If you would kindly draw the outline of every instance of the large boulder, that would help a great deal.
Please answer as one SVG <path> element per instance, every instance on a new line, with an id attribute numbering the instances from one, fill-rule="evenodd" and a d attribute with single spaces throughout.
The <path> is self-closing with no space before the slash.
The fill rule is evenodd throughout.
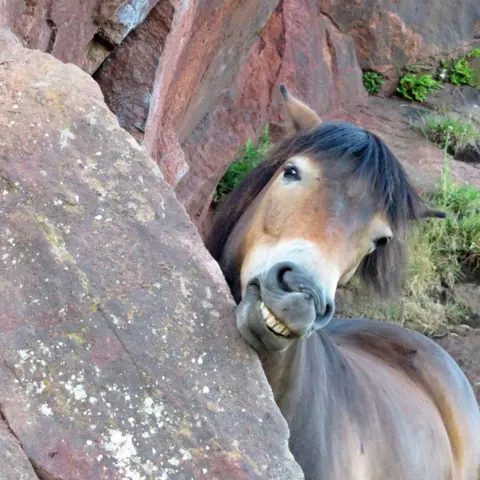
<path id="1" fill-rule="evenodd" d="M 366 99 L 366 93 L 362 83 L 362 73 L 357 62 L 354 43 L 351 38 L 340 32 L 328 17 L 319 12 L 317 0 L 281 0 L 254 46 L 231 88 L 225 90 L 219 100 L 181 145 L 189 168 L 176 187 L 177 196 L 200 228 L 203 221 L 216 185 L 239 149 L 243 146 L 248 138 L 256 139 L 268 122 L 277 129 L 281 123 L 282 107 L 279 89 L 280 82 L 286 82 L 291 91 L 307 101 L 322 115 L 344 105 L 363 103 Z"/>
<path id="2" fill-rule="evenodd" d="M 234 325 L 234 305 L 218 267 L 205 250 L 196 231 L 155 164 L 129 134 L 122 130 L 104 103 L 99 88 L 91 78 L 73 65 L 65 65 L 46 54 L 14 45 L 0 52 L 0 245 L 0 448 L 1 478 L 55 480 L 176 478 L 181 479 L 304 478 L 287 447 L 288 430 L 274 402 L 257 356 L 240 337 Z"/>

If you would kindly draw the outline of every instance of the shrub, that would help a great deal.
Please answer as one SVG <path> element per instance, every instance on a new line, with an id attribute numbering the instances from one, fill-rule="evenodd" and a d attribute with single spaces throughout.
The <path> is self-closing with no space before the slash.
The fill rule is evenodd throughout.
<path id="1" fill-rule="evenodd" d="M 471 85 L 473 77 L 473 71 L 468 60 L 465 58 L 463 59 L 454 59 L 449 62 L 442 60 L 441 63 L 442 67 L 446 72 L 447 80 L 454 85 Z"/>
<path id="2" fill-rule="evenodd" d="M 365 88 L 369 94 L 377 94 L 380 90 L 384 82 L 384 76 L 374 71 L 369 71 L 364 73 L 362 78 L 363 84 Z"/>
<path id="3" fill-rule="evenodd" d="M 476 48 L 469 52 L 466 57 L 468 60 L 472 60 L 472 59 L 480 57 L 480 48 Z"/>
<path id="4" fill-rule="evenodd" d="M 232 162 L 218 184 L 213 199 L 214 203 L 218 203 L 224 196 L 228 194 L 241 183 L 247 174 L 262 162 L 270 146 L 268 123 L 263 134 L 259 139 L 257 145 L 254 145 L 250 139 L 248 139 L 243 149 L 241 157 Z"/>
<path id="5" fill-rule="evenodd" d="M 441 83 L 433 79 L 430 74 L 418 75 L 411 73 L 407 73 L 400 80 L 400 85 L 397 89 L 398 93 L 409 100 L 422 102 L 426 100 L 429 95 L 442 88 Z"/>
<path id="6" fill-rule="evenodd" d="M 443 149 L 447 146 L 447 152 L 454 155 L 467 148 L 476 149 L 480 149 L 480 126 L 473 119 L 454 113 L 432 113 L 423 118 L 420 127 L 426 138 Z"/>

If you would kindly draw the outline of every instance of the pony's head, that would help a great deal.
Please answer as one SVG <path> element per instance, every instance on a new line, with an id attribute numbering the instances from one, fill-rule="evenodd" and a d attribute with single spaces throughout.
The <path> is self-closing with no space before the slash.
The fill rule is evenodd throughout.
<path id="1" fill-rule="evenodd" d="M 405 250 L 404 240 L 412 222 L 425 217 L 444 216 L 441 212 L 432 211 L 413 189 L 402 166 L 382 140 L 375 135 L 349 123 L 324 123 L 312 110 L 290 94 L 282 84 L 281 90 L 285 103 L 290 133 L 220 206 L 216 214 L 207 246 L 221 266 L 237 302 L 237 326 L 244 337 L 255 349 L 283 350 L 292 343 L 327 325 L 334 312 L 334 300 L 337 287 L 344 285 L 358 269 L 365 281 L 382 294 L 392 293 L 400 283 Z"/>

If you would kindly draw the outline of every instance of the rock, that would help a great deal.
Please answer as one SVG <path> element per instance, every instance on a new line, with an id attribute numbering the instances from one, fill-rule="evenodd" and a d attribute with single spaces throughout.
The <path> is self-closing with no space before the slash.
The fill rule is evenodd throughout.
<path id="1" fill-rule="evenodd" d="M 60 2 L 53 0 L 38 0 L 26 2 L 25 0 L 9 0 L 0 4 L 0 25 L 9 27 L 23 42 L 25 46 L 50 53 L 62 61 L 74 63 L 90 73 L 94 72 L 103 61 L 124 38 L 132 30 L 144 20 L 158 0 L 87 0 L 79 2 L 78 0 L 67 0 Z"/>
<path id="2" fill-rule="evenodd" d="M 361 102 L 367 98 L 362 82 L 362 74 L 357 62 L 354 45 L 351 39 L 339 31 L 326 16 L 318 12 L 317 0 L 282 0 L 279 4 L 249 55 L 231 88 L 225 91 L 217 103 L 181 145 L 189 168 L 176 187 L 177 196 L 200 228 L 203 222 L 216 185 L 238 151 L 249 137 L 254 140 L 262 131 L 269 120 L 274 129 L 281 122 L 282 106 L 279 91 L 279 84 L 285 81 L 292 91 L 309 102 L 321 115 L 345 104 Z"/>
<path id="3" fill-rule="evenodd" d="M 465 115 L 468 117 L 475 117 L 480 123 L 480 90 L 467 86 L 457 86 L 449 84 L 444 84 L 443 88 L 430 96 L 428 98 L 424 105 L 433 109 L 438 109 L 457 112 Z"/>
<path id="4" fill-rule="evenodd" d="M 159 58 L 162 53 L 167 36 L 170 30 L 174 9 L 168 0 L 161 0 L 155 7 L 145 21 L 129 34 L 125 39 L 94 74 L 94 78 L 100 86 L 105 96 L 105 100 L 109 107 L 117 116 L 121 127 L 124 128 L 140 142 L 143 138 L 149 109 L 151 95 Z"/>
<path id="5" fill-rule="evenodd" d="M 0 415 L 0 465 L 3 467 L 0 475 L 1 480 L 39 480 L 27 457 L 23 451 L 18 441 Z"/>
<path id="6" fill-rule="evenodd" d="M 418 119 L 418 112 L 417 107 L 408 102 L 404 102 L 397 99 L 390 99 L 370 97 L 366 104 L 340 109 L 325 116 L 326 120 L 341 120 L 348 121 L 370 130 L 382 138 L 401 161 L 415 185 L 421 191 L 426 191 L 435 186 L 439 179 L 445 164 L 444 152 L 428 141 L 421 133 L 413 129 L 411 125 L 413 119 Z M 480 187 L 480 166 L 449 159 L 449 167 L 452 178 L 459 184 L 469 183 Z"/>
<path id="7" fill-rule="evenodd" d="M 187 171 L 189 166 L 181 146 L 190 136 L 201 120 L 212 108 L 221 96 L 223 91 L 231 86 L 259 33 L 266 23 L 276 5 L 277 0 L 209 1 L 193 0 L 187 3 L 179 2 L 157 71 L 143 144 L 147 150 L 159 164 L 169 185 L 175 186 Z"/>
<path id="8" fill-rule="evenodd" d="M 455 299 L 456 303 L 460 304 L 469 309 L 472 313 L 474 317 L 472 320 L 472 326 L 480 328 L 480 285 L 473 283 L 464 283 L 458 284 L 453 286 L 453 292 Z"/>
<path id="9" fill-rule="evenodd" d="M 8 29 L 4 27 L 0 27 L 0 53 L 16 45 L 17 46 L 21 45 L 20 41 L 11 30 Z"/>
<path id="10" fill-rule="evenodd" d="M 288 429 L 276 406 L 256 354 L 243 341 L 235 328 L 234 305 L 219 268 L 203 247 L 195 229 L 156 166 L 134 139 L 120 128 L 94 81 L 74 65 L 65 65 L 46 54 L 18 47 L 0 53 L 0 221 L 0 410 L 4 420 L 21 445 L 38 477 L 44 480 L 177 478 L 242 479 L 259 478 L 298 479 L 304 477 L 287 449 Z M 13 438 L 0 432 L 0 442 L 12 442 L 12 460 L 4 461 L 5 449 L 0 447 L 2 474 L 10 469 L 14 478 L 35 478 Z"/>
<path id="11" fill-rule="evenodd" d="M 478 20 L 480 16 L 480 3 L 476 0 L 460 0 L 440 3 L 435 0 L 427 0 L 422 3 L 392 0 L 329 0 L 325 2 L 319 2 L 319 9 L 333 21 L 341 31 L 351 36 L 355 42 L 360 66 L 366 70 L 374 70 L 384 74 L 388 80 L 385 84 L 385 92 L 391 93 L 395 92 L 397 79 L 405 66 L 423 64 L 426 68 L 435 65 L 441 57 L 454 53 L 464 53 L 476 44 L 473 39 L 478 29 Z"/>
<path id="12" fill-rule="evenodd" d="M 451 334 L 437 341 L 455 360 L 459 365 L 471 383 L 477 398 L 478 403 L 480 404 L 480 329 L 469 329 L 455 335 Z"/>

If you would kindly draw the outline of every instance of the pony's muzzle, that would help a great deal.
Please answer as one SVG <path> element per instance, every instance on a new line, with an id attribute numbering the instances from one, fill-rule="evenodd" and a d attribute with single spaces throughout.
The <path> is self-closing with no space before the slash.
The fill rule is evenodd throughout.
<path id="1" fill-rule="evenodd" d="M 264 306 L 264 315 L 275 331 L 281 329 L 274 324 L 275 319 L 280 325 L 284 325 L 294 336 L 301 337 L 307 336 L 313 331 L 323 327 L 329 322 L 333 315 L 334 309 L 334 303 L 333 299 L 328 298 L 320 281 L 314 278 L 304 266 L 291 262 L 279 262 L 269 269 L 259 280 L 261 295 Z"/>

